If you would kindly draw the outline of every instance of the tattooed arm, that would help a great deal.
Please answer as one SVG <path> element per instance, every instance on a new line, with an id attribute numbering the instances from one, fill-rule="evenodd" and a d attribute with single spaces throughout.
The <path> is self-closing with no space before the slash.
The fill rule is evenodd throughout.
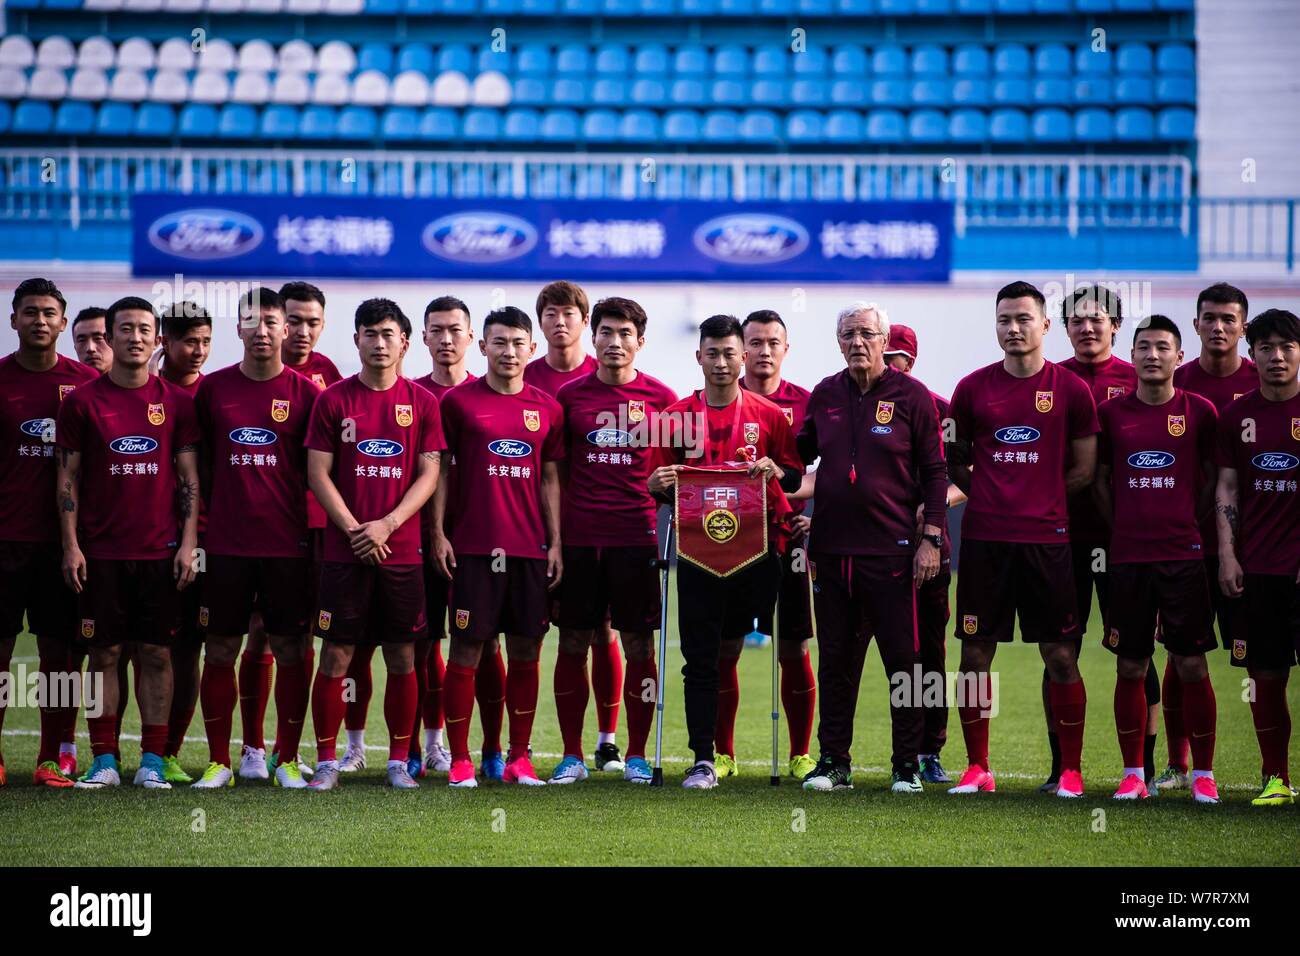
<path id="1" fill-rule="evenodd" d="M 60 446 L 57 450 L 56 477 L 56 496 L 58 504 L 58 517 L 63 550 L 62 571 L 65 582 L 76 594 L 81 592 L 87 576 L 87 566 L 77 538 L 81 461 L 82 453 Z"/>
<path id="2" fill-rule="evenodd" d="M 196 575 L 199 514 L 200 510 L 198 448 L 192 444 L 178 448 L 175 455 L 175 464 L 177 476 L 176 491 L 176 511 L 181 523 L 180 543 L 173 562 L 174 572 L 178 591 L 194 583 Z"/>
<path id="3" fill-rule="evenodd" d="M 1215 495 L 1215 508 L 1219 547 L 1219 585 L 1224 594 L 1230 597 L 1238 597 L 1242 592 L 1243 572 L 1237 556 L 1237 546 L 1240 532 L 1239 511 L 1238 476 L 1236 468 L 1220 467 Z"/>

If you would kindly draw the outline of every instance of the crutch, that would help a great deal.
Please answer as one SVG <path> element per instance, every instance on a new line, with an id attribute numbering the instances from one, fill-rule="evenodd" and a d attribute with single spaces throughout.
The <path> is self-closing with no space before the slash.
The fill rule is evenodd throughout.
<path id="1" fill-rule="evenodd" d="M 669 573 L 675 523 L 675 512 L 670 518 L 666 532 L 662 559 L 657 560 L 656 565 L 661 572 L 661 610 L 658 671 L 659 677 L 656 683 L 656 726 L 655 757 L 650 787 L 663 787 L 662 753 L 666 667 L 666 655 L 668 624 L 668 615 Z"/>
<path id="2" fill-rule="evenodd" d="M 779 632 L 779 617 L 774 605 L 773 612 L 773 634 L 771 638 L 772 690 L 771 716 L 772 722 L 772 758 L 770 782 L 770 786 L 779 786 L 780 781 L 779 770 L 779 699 L 778 654 Z M 757 629 L 757 619 L 754 627 Z"/>

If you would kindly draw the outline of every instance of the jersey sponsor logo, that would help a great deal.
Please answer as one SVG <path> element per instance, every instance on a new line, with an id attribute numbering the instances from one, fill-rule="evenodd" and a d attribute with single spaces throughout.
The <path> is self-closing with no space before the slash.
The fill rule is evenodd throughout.
<path id="1" fill-rule="evenodd" d="M 1286 471 L 1297 467 L 1300 463 L 1300 458 L 1283 452 L 1264 452 L 1251 459 L 1253 465 L 1261 470 L 1273 472 Z"/>
<path id="2" fill-rule="evenodd" d="M 278 439 L 277 434 L 272 430 L 259 427 L 246 426 L 233 429 L 229 433 L 230 441 L 237 444 L 249 446 L 266 446 L 276 443 Z"/>
<path id="3" fill-rule="evenodd" d="M 488 447 L 489 451 L 501 457 L 512 458 L 523 458 L 532 454 L 533 448 L 529 443 L 512 439 L 500 439 L 489 442 Z"/>
<path id="4" fill-rule="evenodd" d="M 739 265 L 762 265 L 785 261 L 802 253 L 809 246 L 809 234 L 801 224 L 789 218 L 767 214 L 744 213 L 720 216 L 705 222 L 694 230 L 693 243 L 699 252 L 720 262 Z"/>
<path id="5" fill-rule="evenodd" d="M 264 230 L 257 220 L 236 212 L 215 208 L 194 208 L 170 213 L 154 221 L 148 228 L 147 237 L 150 244 L 164 253 L 192 260 L 217 260 L 243 255 L 257 248 L 263 240 Z"/>
<path id="6" fill-rule="evenodd" d="M 1291 435 L 1294 440 L 1300 441 L 1300 418 L 1291 418 Z"/>
<path id="7" fill-rule="evenodd" d="M 1030 426 L 1006 426 L 995 431 L 994 436 L 997 441 L 1007 444 L 1020 444 L 1033 442 L 1039 439 L 1041 435 L 1039 430 Z"/>
<path id="8" fill-rule="evenodd" d="M 209 623 L 209 608 L 200 605 L 198 615 L 198 624 L 202 627 L 207 627 Z"/>
<path id="9" fill-rule="evenodd" d="M 892 433 L 892 427 L 884 425 L 876 425 L 871 428 L 871 433 L 878 435 L 887 435 Z"/>
<path id="10" fill-rule="evenodd" d="M 744 440 L 747 445 L 756 445 L 760 436 L 760 425 L 756 422 L 746 422 L 743 426 L 743 430 Z"/>
<path id="11" fill-rule="evenodd" d="M 1053 390 L 1047 390 L 1045 391 L 1036 391 L 1035 404 L 1036 409 L 1041 413 L 1047 413 L 1051 411 L 1053 407 Z"/>
<path id="12" fill-rule="evenodd" d="M 645 417 L 646 409 L 644 400 L 629 400 L 628 405 L 628 420 L 633 423 L 641 422 Z"/>
<path id="13" fill-rule="evenodd" d="M 146 436 L 125 436 L 109 441 L 109 448 L 119 454 L 135 455 L 146 454 L 156 450 L 160 446 L 156 439 Z"/>
<path id="14" fill-rule="evenodd" d="M 81 637 L 88 639 L 93 638 L 95 630 L 95 623 L 94 619 L 82 619 L 80 629 Z"/>
<path id="15" fill-rule="evenodd" d="M 1130 455 L 1127 460 L 1130 466 L 1142 469 L 1157 469 L 1169 467 L 1177 460 L 1172 453 L 1151 450 L 1136 452 Z"/>
<path id="16" fill-rule="evenodd" d="M 453 213 L 430 222 L 422 231 L 421 240 L 425 248 L 434 255 L 448 261 L 485 264 L 502 262 L 517 258 L 527 253 L 536 245 L 538 238 L 537 230 L 528 222 L 515 216 L 491 210 L 474 210 Z"/>
<path id="17" fill-rule="evenodd" d="M 456 614 L 455 621 L 457 628 L 463 630 L 468 627 L 470 620 L 470 610 L 457 609 Z"/>
<path id="18" fill-rule="evenodd" d="M 159 426 L 163 424 L 165 420 L 165 409 L 162 403 L 149 403 L 147 413 L 148 420 L 152 425 Z"/>
<path id="19" fill-rule="evenodd" d="M 1112 648 L 1117 648 L 1119 644 L 1119 632 L 1117 628 L 1112 627 L 1109 631 L 1107 638 L 1107 645 Z"/>
<path id="20" fill-rule="evenodd" d="M 58 387 L 58 396 L 60 402 L 77 387 L 71 384 L 60 384 Z"/>
<path id="21" fill-rule="evenodd" d="M 39 419 L 33 419 L 22 422 L 19 427 L 22 434 L 32 437 L 39 438 L 43 438 L 45 434 L 53 429 L 54 425 L 54 419 L 48 418 L 41 418 Z"/>
<path id="22" fill-rule="evenodd" d="M 882 424 L 887 424 L 892 421 L 894 410 L 894 402 L 878 401 L 875 415 L 876 421 Z"/>
<path id="23" fill-rule="evenodd" d="M 318 629 L 323 632 L 329 631 L 332 620 L 332 616 L 331 612 L 324 610 L 320 610 L 318 617 Z"/>
<path id="24" fill-rule="evenodd" d="M 1233 642 L 1232 653 L 1233 659 L 1240 661 L 1245 659 L 1246 655 L 1246 640 L 1236 639 Z"/>
<path id="25" fill-rule="evenodd" d="M 290 411 L 290 400 L 272 399 L 271 416 L 274 422 L 281 423 L 287 421 Z"/>
<path id="26" fill-rule="evenodd" d="M 628 447 L 631 442 L 631 436 L 629 432 L 620 429 L 608 428 L 602 428 L 588 432 L 586 438 L 591 445 L 607 448 L 612 447 Z"/>
<path id="27" fill-rule="evenodd" d="M 413 421 L 413 405 L 396 404 L 395 409 L 395 413 L 397 424 L 402 427 L 409 427 Z"/>
<path id="28" fill-rule="evenodd" d="M 963 632 L 969 635 L 973 635 L 977 633 L 978 629 L 978 619 L 977 615 L 963 615 Z"/>
<path id="29" fill-rule="evenodd" d="M 1123 386 L 1107 386 L 1107 400 L 1123 396 L 1126 392 L 1126 388 Z"/>
<path id="30" fill-rule="evenodd" d="M 793 427 L 794 421 L 794 409 L 791 407 L 782 407 L 781 410 L 790 426 Z"/>
<path id="31" fill-rule="evenodd" d="M 1178 437 L 1184 434 L 1186 429 L 1185 415 L 1167 415 L 1167 426 L 1168 432 L 1171 436 Z"/>
<path id="32" fill-rule="evenodd" d="M 539 410 L 527 409 L 523 411 L 523 418 L 525 426 L 530 432 L 536 432 L 540 430 L 541 424 Z"/>
<path id="33" fill-rule="evenodd" d="M 729 541 L 734 538 L 739 528 L 739 519 L 734 513 L 724 508 L 717 508 L 703 514 L 703 526 L 706 534 L 713 541 L 720 544 Z"/>
<path id="34" fill-rule="evenodd" d="M 400 442 L 383 439 L 366 439 L 359 442 L 357 446 L 359 452 L 370 457 L 383 458 L 390 458 L 402 455 L 404 451 L 404 447 Z"/>

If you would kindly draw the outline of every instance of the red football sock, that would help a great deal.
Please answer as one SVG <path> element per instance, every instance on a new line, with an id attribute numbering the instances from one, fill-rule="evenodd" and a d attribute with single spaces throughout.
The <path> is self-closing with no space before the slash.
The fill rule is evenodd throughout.
<path id="1" fill-rule="evenodd" d="M 220 664 L 208 659 L 204 665 L 200 682 L 200 697 L 209 749 L 209 760 L 231 768 L 230 744 L 235 703 L 237 695 L 234 663 Z"/>
<path id="2" fill-rule="evenodd" d="M 272 655 L 268 653 L 256 657 L 245 652 L 241 654 L 238 674 L 239 701 L 242 725 L 243 743 L 255 749 L 265 749 L 263 723 L 270 690 Z"/>
<path id="3" fill-rule="evenodd" d="M 586 664 L 586 653 L 575 655 L 561 651 L 557 656 L 553 682 L 558 722 L 562 735 L 564 755 L 582 758 L 582 741 L 583 725 L 589 697 L 589 689 Z M 596 657 L 603 656 L 597 648 Z"/>
<path id="4" fill-rule="evenodd" d="M 976 704 L 971 706 L 959 705 L 958 709 L 969 765 L 977 766 L 989 771 L 989 726 L 990 720 L 988 716 L 980 716 L 988 710 Z"/>
<path id="5" fill-rule="evenodd" d="M 1144 678 L 1133 679 L 1117 676 L 1114 694 L 1114 709 L 1116 729 L 1124 768 L 1142 767 L 1147 709 L 1145 699 Z"/>
<path id="6" fill-rule="evenodd" d="M 799 659 L 780 659 L 780 694 L 788 725 L 791 757 L 808 754 L 816 711 L 816 685 L 809 652 L 805 650 Z"/>
<path id="7" fill-rule="evenodd" d="M 1052 712 L 1056 721 L 1061 750 L 1061 770 L 1081 771 L 1081 754 L 1083 742 L 1086 710 L 1086 693 L 1083 680 L 1067 684 L 1049 681 L 1049 692 Z M 1145 735 L 1144 729 L 1138 739 L 1142 741 Z M 1145 714 L 1145 697 L 1143 697 L 1143 709 Z M 1138 723 L 1144 727 L 1144 719 Z"/>
<path id="8" fill-rule="evenodd" d="M 326 677 L 322 671 L 317 671 L 312 688 L 310 703 L 317 743 L 317 762 L 336 760 L 336 741 L 346 705 L 343 698 L 345 677 Z"/>
<path id="9" fill-rule="evenodd" d="M 475 694 L 479 709 L 483 733 L 483 753 L 497 753 L 501 751 L 501 733 L 506 702 L 506 666 L 498 643 L 494 656 L 484 656 L 476 672 Z"/>
<path id="10" fill-rule="evenodd" d="M 87 717 L 87 724 L 90 737 L 92 756 L 114 755 L 117 750 L 117 717 L 115 714 L 101 717 Z"/>
<path id="11" fill-rule="evenodd" d="M 1188 729 L 1194 768 L 1199 771 L 1212 771 L 1216 739 L 1217 705 L 1212 684 L 1208 676 L 1199 681 L 1188 683 L 1180 682 L 1183 699 L 1184 721 Z"/>
<path id="12" fill-rule="evenodd" d="M 626 758 L 645 757 L 647 742 L 654 716 L 658 676 L 656 663 L 653 658 L 645 661 L 628 660 L 624 696 L 627 716 L 628 736 Z M 642 699 L 647 687 L 651 690 L 648 701 Z M 646 680 L 653 682 L 647 686 Z"/>
<path id="13" fill-rule="evenodd" d="M 308 666 L 304 660 L 296 663 L 282 664 L 277 668 L 274 686 L 274 691 L 277 713 L 276 747 L 281 765 L 297 762 L 300 741 L 308 703 L 310 680 Z"/>
<path id="14" fill-rule="evenodd" d="M 388 674 L 384 698 L 384 713 L 389 735 L 389 752 L 388 759 L 406 761 L 409 755 L 411 743 L 411 730 L 417 714 L 417 679 L 414 670 L 405 674 Z"/>
<path id="15" fill-rule="evenodd" d="M 506 680 L 506 704 L 509 715 L 509 732 L 510 752 L 518 756 L 526 756 L 535 717 L 540 685 L 538 660 L 526 661 L 511 661 Z"/>
<path id="16" fill-rule="evenodd" d="M 606 644 L 598 643 L 592 647 L 591 687 L 595 698 L 598 723 L 598 729 L 601 733 L 612 734 L 617 730 L 624 676 L 622 652 L 618 641 L 614 640 Z"/>
<path id="17" fill-rule="evenodd" d="M 469 729 L 475 701 L 476 669 L 452 662 L 447 665 L 443 689 L 447 744 L 453 759 L 469 759 Z"/>
<path id="18" fill-rule="evenodd" d="M 1255 700 L 1251 702 L 1251 709 L 1262 758 L 1262 773 L 1266 776 L 1278 776 L 1289 785 L 1288 756 L 1291 727 L 1291 720 L 1286 698 L 1287 677 L 1277 678 L 1253 675 L 1256 687 Z"/>
<path id="19" fill-rule="evenodd" d="M 1184 702 L 1184 687 L 1171 658 L 1167 659 L 1163 680 L 1161 696 L 1168 750 L 1168 765 L 1184 773 L 1188 771 L 1188 739 L 1184 716 L 1186 710 Z"/>
<path id="20" fill-rule="evenodd" d="M 356 647 L 345 676 L 354 681 L 355 699 L 346 703 L 344 725 L 349 731 L 364 730 L 367 723 L 368 712 L 373 693 L 372 661 L 374 647 Z"/>
<path id="21" fill-rule="evenodd" d="M 64 710 L 66 724 L 61 736 L 61 743 L 75 743 L 77 739 L 77 733 L 78 707 L 69 707 Z M 69 653 L 69 670 L 80 682 L 85 658 L 85 652 L 73 648 Z"/>
<path id="22" fill-rule="evenodd" d="M 195 646 L 179 651 L 173 649 L 172 667 L 173 675 L 173 696 L 168 718 L 168 734 L 164 754 L 168 756 L 178 756 L 194 715 L 196 694 L 195 673 L 199 648 Z"/>
<path id="23" fill-rule="evenodd" d="M 40 737 L 37 764 L 49 761 L 57 761 L 61 739 L 67 720 L 64 707 L 47 706 L 53 702 L 45 700 L 39 708 Z M 42 655 L 38 663 L 40 674 L 53 675 L 64 672 L 67 662 L 66 656 L 62 655 L 57 659 L 50 659 Z M 55 681 L 46 679 L 46 693 L 51 694 Z M 6 662 L 0 661 L 0 673 L 10 671 L 10 665 Z M 3 724 L 3 713 L 6 708 L 0 707 L 0 728 Z"/>
<path id="24" fill-rule="evenodd" d="M 142 754 L 153 754 L 161 757 L 167 738 L 167 724 L 146 724 L 142 726 L 141 749 Z"/>
<path id="25" fill-rule="evenodd" d="M 722 657 L 719 661 L 719 679 L 718 704 L 715 731 L 715 745 L 718 752 L 735 757 L 734 734 L 739 698 L 738 675 L 738 657 Z"/>
<path id="26" fill-rule="evenodd" d="M 434 641 L 426 665 L 426 689 L 422 707 L 423 713 L 423 722 L 426 729 L 435 730 L 444 727 L 443 694 L 443 685 L 445 678 L 446 668 L 439 641 Z"/>

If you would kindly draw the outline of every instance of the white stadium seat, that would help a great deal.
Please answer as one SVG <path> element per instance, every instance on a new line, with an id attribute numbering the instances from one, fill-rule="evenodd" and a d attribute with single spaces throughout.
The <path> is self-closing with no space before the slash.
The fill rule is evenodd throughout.
<path id="1" fill-rule="evenodd" d="M 390 99 L 393 105 L 410 106 L 422 106 L 428 103 L 429 97 L 429 84 L 427 78 L 419 72 L 407 70 L 401 73 L 394 79 L 391 89 Z"/>
<path id="2" fill-rule="evenodd" d="M 464 106 L 469 104 L 471 91 L 469 83 L 465 75 L 457 71 L 448 71 L 439 75 L 432 84 L 430 92 L 430 101 L 433 105 L 446 106 Z"/>
<path id="3" fill-rule="evenodd" d="M 41 41 L 36 54 L 35 63 L 36 67 L 49 67 L 61 69 L 68 69 L 74 67 L 76 58 L 75 49 L 70 40 L 62 36 L 51 36 Z"/>
<path id="4" fill-rule="evenodd" d="M 150 88 L 149 99 L 156 102 L 173 103 L 180 103 L 189 100 L 189 83 L 185 73 L 177 70 L 160 70 L 155 73 Z"/>
<path id="5" fill-rule="evenodd" d="M 199 53 L 197 65 L 198 70 L 211 70 L 229 72 L 234 70 L 236 65 L 236 55 L 232 44 L 227 40 L 220 38 L 213 39 L 209 38 L 204 47 Z"/>
<path id="6" fill-rule="evenodd" d="M 244 0 L 206 0 L 206 11 L 214 13 L 239 13 L 244 11 Z"/>
<path id="7" fill-rule="evenodd" d="M 280 13 L 283 7 L 283 0 L 247 0 L 245 7 L 245 12 L 251 13 L 268 14 Z"/>
<path id="8" fill-rule="evenodd" d="M 282 72 L 276 75 L 271 94 L 271 101 L 278 104 L 289 104 L 298 105 L 306 103 L 310 94 L 310 85 L 305 73 Z"/>
<path id="9" fill-rule="evenodd" d="M 312 88 L 311 102 L 316 104 L 335 105 L 348 104 L 350 91 L 347 77 L 337 73 L 318 73 Z"/>
<path id="10" fill-rule="evenodd" d="M 277 56 L 278 63 L 277 67 L 280 72 L 313 72 L 315 68 L 316 56 L 314 48 L 304 40 L 295 39 L 287 42 L 280 47 Z"/>
<path id="11" fill-rule="evenodd" d="M 26 91 L 27 82 L 24 72 L 17 67 L 0 67 L 0 99 L 20 99 Z"/>
<path id="12" fill-rule="evenodd" d="M 91 68 L 105 70 L 114 66 L 116 59 L 116 50 L 113 44 L 106 36 L 94 36 L 83 41 L 78 49 L 77 64 L 78 68 Z"/>
<path id="13" fill-rule="evenodd" d="M 325 13 L 335 15 L 353 15 L 358 14 L 363 10 L 364 4 L 364 0 L 325 0 Z"/>
<path id="14" fill-rule="evenodd" d="M 285 5 L 285 12 L 297 15 L 310 15 L 319 14 L 323 9 L 323 0 L 286 0 Z"/>
<path id="15" fill-rule="evenodd" d="M 95 101 L 103 100 L 108 96 L 109 86 L 106 74 L 101 69 L 94 67 L 81 67 L 73 75 L 68 90 L 68 98 L 76 100 Z"/>
<path id="16" fill-rule="evenodd" d="M 374 106 L 388 105 L 390 96 L 388 77 L 378 70 L 366 70 L 357 75 L 353 83 L 351 102 L 359 105 Z"/>
<path id="17" fill-rule="evenodd" d="M 190 41 L 177 37 L 173 37 L 164 41 L 158 49 L 157 56 L 157 68 L 162 69 L 170 69 L 188 71 L 193 69 L 196 58 Z"/>
<path id="18" fill-rule="evenodd" d="M 271 89 L 267 74 L 260 72 L 242 72 L 237 75 L 232 88 L 231 98 L 235 102 L 257 104 L 264 104 L 270 99 Z"/>
<path id="19" fill-rule="evenodd" d="M 55 100 L 60 100 L 66 97 L 68 86 L 67 77 L 63 70 L 46 67 L 37 69 L 29 78 L 27 96 L 34 99 Z"/>
<path id="20" fill-rule="evenodd" d="M 86 10 L 100 12 L 115 12 L 121 10 L 123 6 L 123 0 L 84 0 L 83 8 Z"/>
<path id="21" fill-rule="evenodd" d="M 35 52 L 32 42 L 24 35 L 9 35 L 0 40 L 0 67 L 28 68 L 35 63 Z"/>
<path id="22" fill-rule="evenodd" d="M 156 12 L 162 9 L 162 0 L 124 0 L 123 7 L 123 11 L 140 12 Z"/>
<path id="23" fill-rule="evenodd" d="M 156 64 L 156 54 L 153 46 L 148 40 L 141 37 L 132 37 L 121 44 L 118 49 L 116 66 L 123 69 L 148 70 L 153 69 Z"/>
<path id="24" fill-rule="evenodd" d="M 173 13 L 198 13 L 202 8 L 202 0 L 163 0 L 163 7 L 166 12 Z"/>
<path id="25" fill-rule="evenodd" d="M 148 95 L 148 82 L 144 73 L 138 71 L 118 69 L 112 79 L 109 92 L 109 99 L 117 101 L 138 102 L 145 100 Z"/>
<path id="26" fill-rule="evenodd" d="M 246 41 L 240 49 L 238 59 L 238 69 L 242 72 L 255 72 L 268 73 L 274 70 L 276 57 L 275 50 L 268 41 L 261 39 Z"/>
<path id="27" fill-rule="evenodd" d="M 190 97 L 191 101 L 202 103 L 223 103 L 229 98 L 229 83 L 225 72 L 213 70 L 202 70 L 195 75 L 192 85 Z"/>
<path id="28" fill-rule="evenodd" d="M 488 106 L 503 106 L 509 104 L 511 97 L 511 86 L 505 75 L 497 71 L 485 71 L 477 76 L 473 82 L 472 91 L 472 100 L 475 105 Z"/>
<path id="29" fill-rule="evenodd" d="M 322 45 L 319 51 L 317 68 L 320 73 L 331 73 L 350 74 L 356 70 L 356 58 L 352 47 L 343 41 L 333 40 Z"/>

